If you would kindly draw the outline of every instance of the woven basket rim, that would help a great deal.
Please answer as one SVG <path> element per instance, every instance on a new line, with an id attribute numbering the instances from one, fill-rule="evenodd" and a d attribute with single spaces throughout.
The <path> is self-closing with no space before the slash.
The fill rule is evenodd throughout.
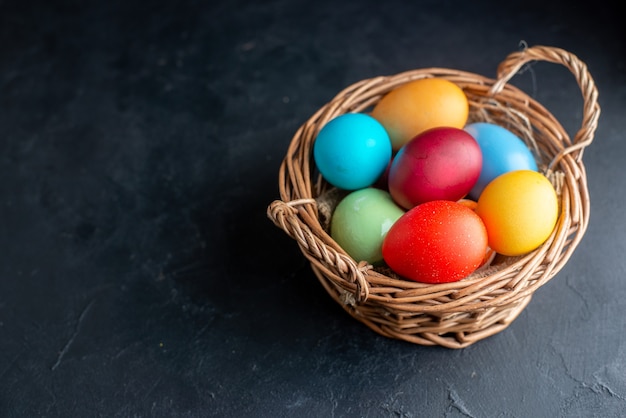
<path id="1" fill-rule="evenodd" d="M 268 206 L 268 217 L 279 227 L 296 240 L 318 278 L 332 297 L 354 316 L 381 334 L 421 344 L 464 346 L 492 334 L 493 330 L 509 324 L 527 304 L 534 292 L 558 273 L 568 260 L 585 233 L 589 218 L 589 196 L 584 165 L 582 161 L 583 151 L 593 140 L 600 112 L 597 89 L 584 63 L 571 53 L 555 47 L 537 46 L 512 53 L 499 65 L 496 79 L 466 71 L 437 67 L 415 69 L 392 75 L 361 80 L 345 88 L 303 123 L 293 137 L 279 171 L 280 198 Z M 424 284 L 401 278 L 391 272 L 351 258 L 328 234 L 328 224 L 333 208 L 332 197 L 337 198 L 337 190 L 327 183 L 316 170 L 311 155 L 313 140 L 323 125 L 340 114 L 367 111 L 390 90 L 409 81 L 431 77 L 445 78 L 459 85 L 466 94 L 470 105 L 469 121 L 489 121 L 505 126 L 521 137 L 537 157 L 540 169 L 553 183 L 559 195 L 560 213 L 557 225 L 549 239 L 536 250 L 519 257 L 497 257 L 497 263 L 478 270 L 461 281 L 441 284 Z M 544 106 L 508 82 L 526 62 L 540 60 L 565 65 L 574 75 L 583 95 L 582 125 L 572 140 L 559 122 Z M 424 316 L 439 318 L 459 314 L 482 319 L 467 320 L 472 332 L 459 331 L 463 336 L 446 337 L 454 327 L 443 328 L 439 325 L 417 326 Z M 487 317 L 501 316 L 507 313 L 495 323 L 477 327 L 476 322 L 490 322 Z M 412 324 L 401 322 L 404 317 L 412 318 Z M 405 327 L 419 330 L 404 332 Z M 393 324 L 385 323 L 394 316 Z M 497 315 L 485 313 L 495 310 Z"/>

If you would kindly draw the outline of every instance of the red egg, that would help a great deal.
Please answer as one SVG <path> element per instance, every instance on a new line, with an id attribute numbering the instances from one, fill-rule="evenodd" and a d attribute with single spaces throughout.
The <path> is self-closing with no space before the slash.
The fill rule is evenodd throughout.
<path id="1" fill-rule="evenodd" d="M 481 219 L 473 210 L 461 203 L 443 200 L 425 202 L 409 210 L 394 223 L 383 240 L 382 251 L 383 259 L 392 270 L 404 278 L 423 283 L 444 283 L 457 281 L 467 276 L 477 269 L 484 261 L 488 247 L 488 240 L 486 228 Z"/>
<path id="2" fill-rule="evenodd" d="M 401 206 L 408 209 L 425 202 L 436 200 L 445 200 L 456 201 L 466 196 L 479 178 L 482 166 L 482 153 L 479 145 L 471 135 L 462 129 L 451 127 L 437 127 L 426 131 L 416 136 L 402 147 L 394 159 L 389 169 L 388 178 L 389 191 L 394 200 Z"/>

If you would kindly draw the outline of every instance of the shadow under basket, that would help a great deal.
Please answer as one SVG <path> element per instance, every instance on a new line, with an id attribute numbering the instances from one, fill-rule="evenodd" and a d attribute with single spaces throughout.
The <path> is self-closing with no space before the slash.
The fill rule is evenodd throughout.
<path id="1" fill-rule="evenodd" d="M 571 53 L 555 47 L 534 46 L 509 54 L 498 67 L 496 80 L 471 73 L 443 68 L 424 68 L 360 81 L 343 90 L 302 125 L 293 137 L 279 171 L 280 198 L 269 205 L 267 215 L 274 223 L 296 241 L 318 279 L 330 296 L 353 317 L 381 335 L 425 346 L 441 346 L 456 349 L 462 348 L 500 332 L 509 326 L 528 304 L 536 291 L 558 273 L 569 259 L 585 233 L 589 218 L 589 198 L 585 168 L 582 161 L 584 148 L 592 142 L 600 113 L 596 86 L 584 63 Z M 515 257 L 496 256 L 491 262 L 460 281 L 442 284 L 425 284 L 403 279 L 385 267 L 375 267 L 365 262 L 352 259 L 328 234 L 333 209 L 342 194 L 321 177 L 314 164 L 312 156 L 313 145 L 318 132 L 328 121 L 344 113 L 367 112 L 390 90 L 413 80 L 432 77 L 447 79 L 461 87 L 469 100 L 470 110 L 468 123 L 482 121 L 498 124 L 517 134 L 534 153 L 540 170 L 554 185 L 559 198 L 560 212 L 556 227 L 546 242 L 531 253 Z M 523 66 L 532 61 L 544 61 L 564 65 L 574 76 L 583 95 L 582 127 L 571 140 L 557 119 L 540 104 L 508 82 Z"/>

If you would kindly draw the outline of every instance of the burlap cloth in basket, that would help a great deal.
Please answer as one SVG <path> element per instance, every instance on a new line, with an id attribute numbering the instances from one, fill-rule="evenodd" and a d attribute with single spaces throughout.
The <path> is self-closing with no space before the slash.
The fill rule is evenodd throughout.
<path id="1" fill-rule="evenodd" d="M 330 296 L 355 318 L 381 335 L 421 345 L 436 345 L 452 348 L 462 348 L 506 329 L 526 306 L 535 292 L 559 272 L 571 256 L 586 231 L 590 208 L 586 174 L 582 159 L 584 149 L 592 142 L 600 113 L 595 84 L 584 62 L 568 51 L 550 46 L 533 46 L 509 54 L 498 67 L 495 79 L 467 72 L 443 68 L 427 68 L 362 80 L 344 89 L 306 121 L 296 132 L 288 148 L 278 174 L 280 198 L 268 205 L 267 216 L 280 228 L 296 241 L 318 279 Z M 368 112 L 383 95 L 398 86 L 413 80 L 429 77 L 446 78 L 461 87 L 468 97 L 470 108 L 469 122 L 486 121 L 504 126 L 522 138 L 535 154 L 539 168 L 553 183 L 559 196 L 560 214 L 555 230 L 542 246 L 528 254 L 516 257 L 497 256 L 491 263 L 458 282 L 434 285 L 418 283 L 401 278 L 388 269 L 352 259 L 329 235 L 329 222 L 335 205 L 344 193 L 328 184 L 317 172 L 312 157 L 313 144 L 318 131 L 332 118 L 348 112 Z M 544 61 L 564 65 L 574 76 L 583 97 L 582 126 L 571 139 L 550 111 L 522 91 L 507 82 L 531 61 Z"/>

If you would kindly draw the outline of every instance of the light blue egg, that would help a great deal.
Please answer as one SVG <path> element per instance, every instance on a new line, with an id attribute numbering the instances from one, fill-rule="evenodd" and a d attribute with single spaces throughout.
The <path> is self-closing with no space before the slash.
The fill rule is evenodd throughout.
<path id="1" fill-rule="evenodd" d="M 355 190 L 371 186 L 383 175 L 390 161 L 392 154 L 392 145 L 388 134 L 382 124 L 372 117 L 363 113 L 348 113 L 336 117 L 323 126 L 315 140 L 313 154 L 315 163 L 319 171 L 326 181 L 338 188 L 346 190 Z"/>
<path id="2" fill-rule="evenodd" d="M 479 145 L 483 156 L 483 162 L 480 176 L 472 189 L 467 196 L 476 201 L 484 188 L 494 179 L 500 175 L 510 171 L 521 170 L 527 169 L 537 171 L 538 167 L 534 156 L 526 144 L 515 134 L 502 126 L 491 123 L 483 122 L 467 124 L 464 129 L 471 135 L 472 135 Z"/>

